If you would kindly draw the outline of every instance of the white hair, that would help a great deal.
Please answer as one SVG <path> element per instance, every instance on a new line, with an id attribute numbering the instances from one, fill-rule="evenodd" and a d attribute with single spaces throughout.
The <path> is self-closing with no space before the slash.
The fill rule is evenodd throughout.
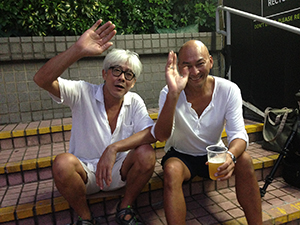
<path id="1" fill-rule="evenodd" d="M 127 64 L 131 69 L 135 75 L 136 79 L 140 76 L 142 69 L 142 63 L 140 62 L 139 55 L 136 53 L 132 51 L 120 49 L 112 49 L 107 55 L 104 60 L 103 63 L 103 68 L 106 72 L 108 71 L 110 67 L 119 65 L 123 64 Z"/>

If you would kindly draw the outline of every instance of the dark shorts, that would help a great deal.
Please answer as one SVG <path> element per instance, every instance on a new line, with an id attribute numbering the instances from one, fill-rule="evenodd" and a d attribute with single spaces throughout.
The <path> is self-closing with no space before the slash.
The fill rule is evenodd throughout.
<path id="1" fill-rule="evenodd" d="M 186 154 L 181 153 L 177 151 L 173 148 L 171 148 L 162 159 L 161 163 L 162 167 L 168 158 L 174 157 L 179 159 L 187 166 L 190 171 L 191 175 L 191 177 L 189 181 L 195 177 L 195 176 L 206 177 L 204 178 L 209 178 L 209 175 L 208 166 L 204 164 L 207 162 L 207 155 L 203 156 L 193 156 Z"/>

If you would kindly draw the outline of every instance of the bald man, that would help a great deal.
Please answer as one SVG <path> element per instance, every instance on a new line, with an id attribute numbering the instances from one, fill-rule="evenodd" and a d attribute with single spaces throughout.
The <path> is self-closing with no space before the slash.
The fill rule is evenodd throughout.
<path id="1" fill-rule="evenodd" d="M 262 215 L 260 193 L 250 155 L 246 151 L 248 144 L 248 136 L 244 126 L 244 121 L 242 113 L 242 99 L 240 90 L 237 85 L 232 82 L 222 78 L 208 75 L 213 65 L 213 59 L 205 45 L 201 41 L 192 40 L 185 43 L 179 51 L 177 65 L 177 56 L 172 50 L 169 54 L 165 70 L 165 76 L 167 84 L 161 91 L 159 101 L 159 116 L 156 124 L 152 129 L 152 134 L 160 141 L 166 141 L 165 149 L 166 153 L 162 160 L 162 164 L 164 171 L 164 207 L 168 224 L 185 224 L 186 208 L 182 185 L 197 176 L 209 178 L 206 146 L 211 145 L 225 146 L 221 139 L 221 134 L 225 126 L 228 142 L 228 152 L 226 162 L 218 168 L 217 176 L 222 176 L 218 181 L 226 181 L 235 173 L 237 199 L 243 208 L 249 225 L 262 225 Z"/>

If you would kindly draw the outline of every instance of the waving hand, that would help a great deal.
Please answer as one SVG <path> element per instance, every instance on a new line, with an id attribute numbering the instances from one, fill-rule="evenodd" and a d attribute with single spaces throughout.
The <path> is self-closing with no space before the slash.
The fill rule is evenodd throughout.
<path id="1" fill-rule="evenodd" d="M 115 29 L 115 25 L 110 22 L 107 22 L 103 25 L 99 27 L 100 23 L 101 25 L 102 20 L 100 19 L 89 29 L 84 33 L 81 36 L 76 43 L 76 45 L 80 51 L 83 57 L 88 56 L 100 55 L 101 54 L 111 46 L 112 44 L 113 43 L 109 42 L 111 39 L 116 33 Z"/>
<path id="2" fill-rule="evenodd" d="M 166 65 L 165 70 L 166 81 L 170 92 L 173 92 L 179 94 L 185 87 L 187 83 L 188 79 L 188 71 L 185 67 L 182 72 L 183 74 L 181 75 L 179 74 L 176 66 L 177 62 L 177 54 L 172 51 L 171 51 L 168 56 L 168 60 Z"/>
<path id="3" fill-rule="evenodd" d="M 98 20 L 92 27 L 83 33 L 76 43 L 69 48 L 65 51 L 57 55 L 51 59 L 42 67 L 39 70 L 34 77 L 34 81 L 42 88 L 46 90 L 55 96 L 60 98 L 60 94 L 59 85 L 57 79 L 65 70 L 75 62 L 80 59 L 87 56 L 93 56 L 102 54 L 106 50 L 114 43 L 109 42 L 116 33 L 115 29 L 115 25 L 110 22 L 108 22 L 98 28 L 102 21 L 103 20 Z"/>

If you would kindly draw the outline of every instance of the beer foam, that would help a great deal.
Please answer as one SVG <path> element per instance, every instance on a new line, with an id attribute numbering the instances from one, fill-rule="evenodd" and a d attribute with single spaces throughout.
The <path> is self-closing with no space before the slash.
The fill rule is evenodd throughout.
<path id="1" fill-rule="evenodd" d="M 214 157 L 214 158 L 209 159 L 209 163 L 223 163 L 226 161 L 222 158 L 218 157 Z"/>

